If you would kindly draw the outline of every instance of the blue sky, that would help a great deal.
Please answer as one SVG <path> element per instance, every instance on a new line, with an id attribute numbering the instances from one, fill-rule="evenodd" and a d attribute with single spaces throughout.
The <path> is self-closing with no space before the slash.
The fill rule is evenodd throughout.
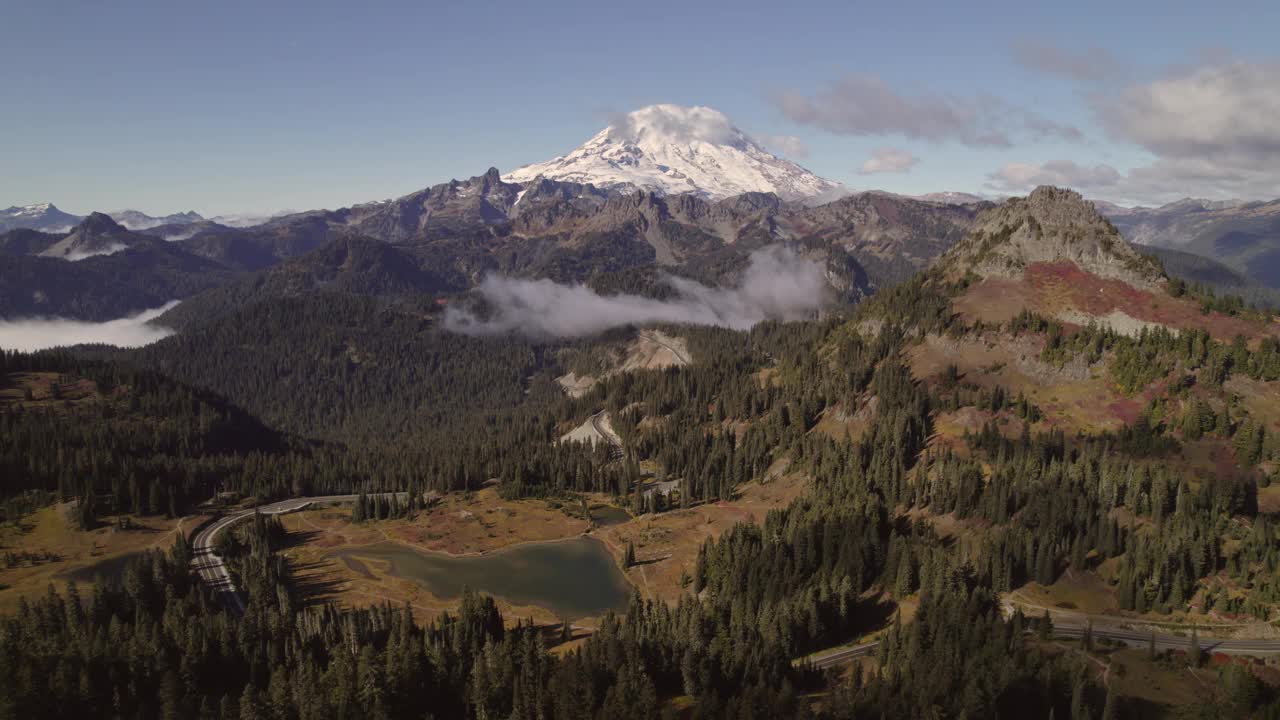
<path id="1" fill-rule="evenodd" d="M 0 207 L 50 200 L 71 213 L 134 207 L 154 213 L 193 209 L 206 214 L 338 206 L 403 194 L 441 181 L 548 159 L 573 148 L 606 124 L 608 115 L 657 102 L 712 106 L 755 137 L 794 136 L 808 149 L 792 157 L 819 174 L 852 186 L 911 193 L 952 190 L 1003 194 L 1047 178 L 1078 186 L 1089 195 L 1153 203 L 1180 196 L 1280 196 L 1274 162 L 1280 147 L 1280 76 L 1275 39 L 1280 13 L 1277 3 L 1033 3 L 754 3 L 640 2 L 280 3 L 68 2 L 8 0 L 0 24 L 0 84 L 7 102 L 0 116 Z M 903 171 L 859 174 L 864 162 L 884 148 L 915 160 Z M 919 122 L 939 109 L 955 113 L 955 123 Z M 1001 142 L 975 141 L 975 132 L 993 130 Z"/>

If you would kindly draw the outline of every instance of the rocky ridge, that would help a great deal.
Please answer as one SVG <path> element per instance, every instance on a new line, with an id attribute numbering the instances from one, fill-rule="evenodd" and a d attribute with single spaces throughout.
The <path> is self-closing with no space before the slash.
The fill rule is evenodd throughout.
<path id="1" fill-rule="evenodd" d="M 1140 289 L 1152 289 L 1163 281 L 1163 274 L 1157 262 L 1138 253 L 1121 235 L 1119 231 L 1076 191 L 1042 185 L 1025 198 L 1013 198 L 980 214 L 966 237 L 941 257 L 940 266 L 949 271 L 968 271 L 982 276 L 1021 277 L 1028 266 L 1037 263 L 1071 262 L 1081 269 L 1102 278 L 1120 280 Z"/>

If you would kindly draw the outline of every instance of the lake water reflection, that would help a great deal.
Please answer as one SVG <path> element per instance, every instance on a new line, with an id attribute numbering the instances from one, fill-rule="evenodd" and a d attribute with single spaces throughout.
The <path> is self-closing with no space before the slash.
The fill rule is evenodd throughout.
<path id="1" fill-rule="evenodd" d="M 544 608 L 567 620 L 598 615 L 610 610 L 623 611 L 631 592 L 631 587 L 603 543 L 589 536 L 559 542 L 531 543 L 484 555 L 456 557 L 423 551 L 393 543 L 335 550 L 330 556 L 340 559 L 354 559 L 363 566 L 371 564 L 393 576 L 413 580 L 441 599 L 456 599 L 465 587 L 499 597 L 515 605 L 530 605 Z"/>

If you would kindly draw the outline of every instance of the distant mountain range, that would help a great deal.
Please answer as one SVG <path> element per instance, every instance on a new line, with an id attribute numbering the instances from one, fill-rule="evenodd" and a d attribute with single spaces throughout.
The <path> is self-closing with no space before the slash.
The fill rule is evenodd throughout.
<path id="1" fill-rule="evenodd" d="M 1263 285 L 1275 288 L 1280 287 L 1280 199 L 1267 202 L 1214 201 L 1186 199 L 1156 208 L 1122 208 L 1106 203 L 1096 203 L 1127 239 L 1138 244 L 1177 250 L 1217 260 Z"/>
<path id="2" fill-rule="evenodd" d="M 0 234 L 0 318 L 60 317 L 103 322 L 223 285 L 232 280 L 236 273 L 226 266 L 189 252 L 178 245 L 150 235 L 131 232 L 104 214 L 94 212 L 64 235 L 22 229 Z"/>
<path id="3" fill-rule="evenodd" d="M 264 223 L 280 215 L 247 214 L 218 216 L 208 219 L 194 211 L 190 211 L 161 216 L 152 216 L 137 210 L 121 210 L 104 213 L 128 230 L 148 230 L 167 226 L 174 227 L 190 225 L 203 222 L 214 222 L 227 227 L 247 227 Z M 0 233 L 18 229 L 28 229 L 46 232 L 67 232 L 87 217 L 64 212 L 51 203 L 40 203 L 31 205 L 10 207 L 0 211 Z"/>
<path id="4" fill-rule="evenodd" d="M 935 192 L 922 195 L 914 196 L 916 199 L 947 204 L 957 204 L 961 205 L 985 202 L 990 200 L 982 196 L 963 192 L 945 191 L 947 192 Z"/>
<path id="5" fill-rule="evenodd" d="M 639 292 L 657 296 L 665 292 L 664 274 L 678 274 L 713 285 L 735 281 L 754 249 L 783 242 L 828 265 L 828 281 L 838 294 L 853 300 L 917 271 L 962 235 L 981 205 L 950 205 L 872 193 L 851 195 L 818 207 L 784 201 L 772 193 L 745 193 L 718 201 L 692 194 L 607 191 L 591 185 L 540 178 L 522 183 L 505 182 L 495 168 L 481 176 L 447 182 L 392 200 L 284 216 L 245 229 L 204 220 L 131 231 L 102 214 L 94 214 L 66 234 L 17 229 L 0 237 L 0 278 L 9 284 L 16 300 L 3 308 L 9 317 L 36 314 L 96 319 L 127 314 L 243 277 L 243 284 L 208 301 L 211 307 L 336 289 L 389 298 L 419 293 L 449 294 L 467 291 L 489 273 L 589 284 L 603 292 Z M 145 287 L 147 292 L 121 292 L 117 303 L 102 297 L 103 279 L 85 280 L 99 270 L 124 288 Z M 116 272 L 127 259 L 145 252 L 168 260 L 140 265 L 133 277 L 121 279 Z M 151 290 L 170 287 L 175 294 L 159 299 Z M 205 273 L 209 282 L 194 282 L 190 272 Z M 78 282 L 58 281 L 59 268 Z"/>
<path id="6" fill-rule="evenodd" d="M 511 183 L 493 168 L 480 176 L 440 184 L 392 200 L 286 215 L 240 229 L 185 213 L 162 218 L 134 215 L 129 222 L 174 221 L 135 231 L 99 212 L 58 233 L 22 229 L 0 234 L 0 281 L 6 284 L 5 316 L 58 315 L 86 319 L 117 317 L 233 283 L 225 289 L 191 301 L 172 316 L 183 324 L 248 303 L 336 290 L 396 300 L 418 295 L 430 298 L 468 291 L 489 273 L 588 284 L 602 292 L 634 292 L 662 296 L 665 274 L 681 275 L 710 284 L 734 283 L 753 249 L 783 242 L 828 265 L 828 281 L 839 295 L 852 300 L 915 274 L 953 246 L 970 230 L 978 214 L 997 205 L 972 194 L 946 193 L 915 198 L 880 192 L 854 193 L 815 207 L 770 193 L 743 193 L 719 200 L 692 193 L 674 194 L 540 178 Z M 1170 272 L 1186 279 L 1271 303 L 1255 275 L 1228 262 L 1226 267 L 1167 252 L 1160 255 Z M 1268 203 L 1196 210 L 1186 206 L 1112 212 L 1112 223 L 1131 234 L 1162 215 L 1223 218 L 1246 211 L 1265 219 Z M 31 207 L 24 218 L 47 217 L 46 224 L 73 217 L 49 205 Z"/>
<path id="7" fill-rule="evenodd" d="M 157 217 L 131 210 L 78 217 L 45 203 L 0 211 L 0 316 L 46 315 L 95 320 L 126 315 L 176 299 L 192 298 L 174 316 L 184 324 L 246 304 L 337 290 L 399 302 L 415 297 L 431 299 L 469 291 L 490 273 L 586 284 L 603 293 L 629 292 L 661 297 L 672 274 L 714 285 L 736 282 L 752 250 L 781 242 L 826 265 L 828 282 L 839 296 L 852 301 L 915 274 L 957 244 L 990 208 L 1018 206 L 1011 200 L 999 205 L 973 193 L 945 192 L 913 197 L 879 191 L 851 192 L 769 152 L 713 109 L 658 105 L 623 116 L 569 155 L 503 175 L 495 168 L 467 180 L 451 180 L 394 199 L 267 218 L 205 218 L 193 211 Z M 1187 200 L 1157 208 L 1125 208 L 1096 201 L 1092 204 L 1130 241 L 1151 246 L 1170 273 L 1223 290 L 1272 302 L 1265 286 L 1280 287 L 1280 203 L 1217 203 Z M 1040 261 L 1048 249 L 1019 241 L 1008 245 L 1009 258 L 965 257 L 972 262 L 996 261 L 1011 266 Z M 1072 248 L 1066 237 L 1054 257 L 1067 251 L 1079 265 L 1103 277 L 1134 268 L 1092 267 L 1096 247 Z M 1050 198 L 1039 191 L 1023 202 L 1076 210 L 1077 196 Z M 1196 256 L 1217 257 L 1224 265 L 1196 260 Z"/>
<path id="8" fill-rule="evenodd" d="M 14 206 L 0 211 L 0 233 L 16 229 L 29 229 L 47 232 L 67 232 L 87 217 L 63 212 L 51 203 L 41 203 L 25 206 Z M 182 225 L 202 221 L 203 217 L 193 211 L 162 216 L 151 216 L 137 210 L 122 210 L 104 214 L 109 216 L 123 227 L 130 230 L 143 230 L 165 225 Z"/>
<path id="9" fill-rule="evenodd" d="M 838 294 L 853 300 L 917 271 L 962 235 L 978 209 L 875 194 L 853 195 L 817 208 L 782 201 L 774 194 L 748 193 L 717 201 L 689 194 L 669 195 L 646 192 L 606 192 L 594 186 L 541 178 L 523 183 L 506 183 L 495 168 L 480 176 L 441 184 L 394 200 L 282 217 L 257 228 L 210 230 L 178 244 L 227 265 L 234 257 L 220 252 L 234 247 L 245 253 L 291 235 L 296 249 L 315 248 L 260 274 L 191 300 L 164 319 L 183 326 L 197 318 L 222 315 L 240 304 L 338 289 L 394 299 L 421 293 L 449 294 L 466 291 L 490 273 L 588 284 L 602 292 L 630 291 L 659 296 L 664 292 L 663 273 L 678 274 L 712 284 L 732 283 L 754 249 L 783 242 L 828 265 L 828 281 Z"/>
<path id="10" fill-rule="evenodd" d="M 116 222 L 130 230 L 144 230 L 165 225 L 186 225 L 202 221 L 206 218 L 193 211 L 172 214 L 164 216 L 151 216 L 136 210 L 124 210 L 108 213 Z"/>
<path id="11" fill-rule="evenodd" d="M 0 232 L 21 229 L 39 230 L 49 232 L 65 232 L 84 218 L 61 211 L 49 202 L 24 206 L 13 206 L 0 211 Z"/>

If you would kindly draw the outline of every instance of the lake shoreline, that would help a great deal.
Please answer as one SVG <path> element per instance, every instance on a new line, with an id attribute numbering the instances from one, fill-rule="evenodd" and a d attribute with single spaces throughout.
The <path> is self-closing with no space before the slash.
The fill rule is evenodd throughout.
<path id="1" fill-rule="evenodd" d="M 606 542 L 585 533 L 570 537 L 522 542 L 489 551 L 457 554 L 428 549 L 391 539 L 365 544 L 340 547 L 324 553 L 325 557 L 342 563 L 348 570 L 362 574 L 348 561 L 354 559 L 363 568 L 387 577 L 413 582 L 434 597 L 445 602 L 455 600 L 467 589 L 491 595 L 513 605 L 536 607 L 566 619 L 600 616 L 609 611 L 621 612 L 637 590 Z"/>

